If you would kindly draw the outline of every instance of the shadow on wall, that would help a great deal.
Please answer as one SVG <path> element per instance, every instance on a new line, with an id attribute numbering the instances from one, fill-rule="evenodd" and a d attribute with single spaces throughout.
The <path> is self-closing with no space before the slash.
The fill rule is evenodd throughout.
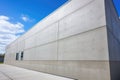
<path id="1" fill-rule="evenodd" d="M 109 54 L 110 66 L 111 80 L 120 80 L 120 21 L 119 17 L 117 13 L 117 11 L 115 7 L 115 5 L 113 1 L 114 0 L 104 0 L 106 1 L 105 5 L 106 3 L 106 11 L 107 25 L 108 38 Z"/>

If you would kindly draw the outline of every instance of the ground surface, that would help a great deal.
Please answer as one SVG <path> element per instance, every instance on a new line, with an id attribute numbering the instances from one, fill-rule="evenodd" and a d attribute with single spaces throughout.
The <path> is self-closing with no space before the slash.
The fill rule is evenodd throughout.
<path id="1" fill-rule="evenodd" d="M 2 64 L 0 64 L 0 80 L 72 80 L 74 79 L 70 79 L 66 78 L 53 75 L 43 73 L 34 71 L 21 68 L 20 68 L 13 66 Z"/>

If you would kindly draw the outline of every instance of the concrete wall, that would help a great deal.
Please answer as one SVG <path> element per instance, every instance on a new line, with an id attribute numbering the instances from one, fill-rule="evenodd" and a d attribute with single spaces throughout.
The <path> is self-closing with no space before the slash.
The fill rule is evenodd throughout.
<path id="1" fill-rule="evenodd" d="M 71 0 L 63 6 L 47 17 L 34 26 L 34 27 L 25 34 L 12 43 L 7 47 L 7 52 L 5 58 L 5 63 L 26 68 L 44 72 L 57 75 L 68 77 L 81 80 L 110 80 L 109 65 L 108 47 L 107 40 L 106 24 L 104 0 Z M 16 56 L 16 53 L 22 52 L 20 51 L 24 51 L 24 56 L 22 61 L 18 60 L 17 61 L 15 60 Z"/>
<path id="2" fill-rule="evenodd" d="M 112 80 L 119 80 L 120 78 L 119 73 L 120 75 L 120 20 L 115 8 L 115 7 L 112 0 L 106 0 L 106 13 L 107 17 L 106 15 L 107 23 L 107 27 L 108 37 L 109 49 L 109 53 L 110 65 L 111 79 Z"/>

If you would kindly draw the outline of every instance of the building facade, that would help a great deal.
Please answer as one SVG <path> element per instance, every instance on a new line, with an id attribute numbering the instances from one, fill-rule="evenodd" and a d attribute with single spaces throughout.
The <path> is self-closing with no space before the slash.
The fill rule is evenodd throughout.
<path id="1" fill-rule="evenodd" d="M 70 0 L 65 4 L 57 10 L 38 23 L 31 29 L 26 33 L 6 47 L 5 62 L 3 63 L 25 68 L 56 75 L 62 76 L 79 80 L 119 80 L 119 73 L 120 48 L 120 42 L 119 44 L 120 38 L 119 30 L 120 26 L 120 21 L 118 16 L 115 10 L 112 0 Z"/>

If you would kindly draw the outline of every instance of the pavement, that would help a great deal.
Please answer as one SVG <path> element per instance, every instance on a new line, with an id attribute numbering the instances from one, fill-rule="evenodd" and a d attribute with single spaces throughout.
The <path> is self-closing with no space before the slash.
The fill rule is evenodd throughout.
<path id="1" fill-rule="evenodd" d="M 30 70 L 26 69 L 13 66 L 4 64 L 0 64 L 0 80 L 73 80 L 75 79 L 71 79 L 63 77 L 53 75 L 40 72 Z"/>

